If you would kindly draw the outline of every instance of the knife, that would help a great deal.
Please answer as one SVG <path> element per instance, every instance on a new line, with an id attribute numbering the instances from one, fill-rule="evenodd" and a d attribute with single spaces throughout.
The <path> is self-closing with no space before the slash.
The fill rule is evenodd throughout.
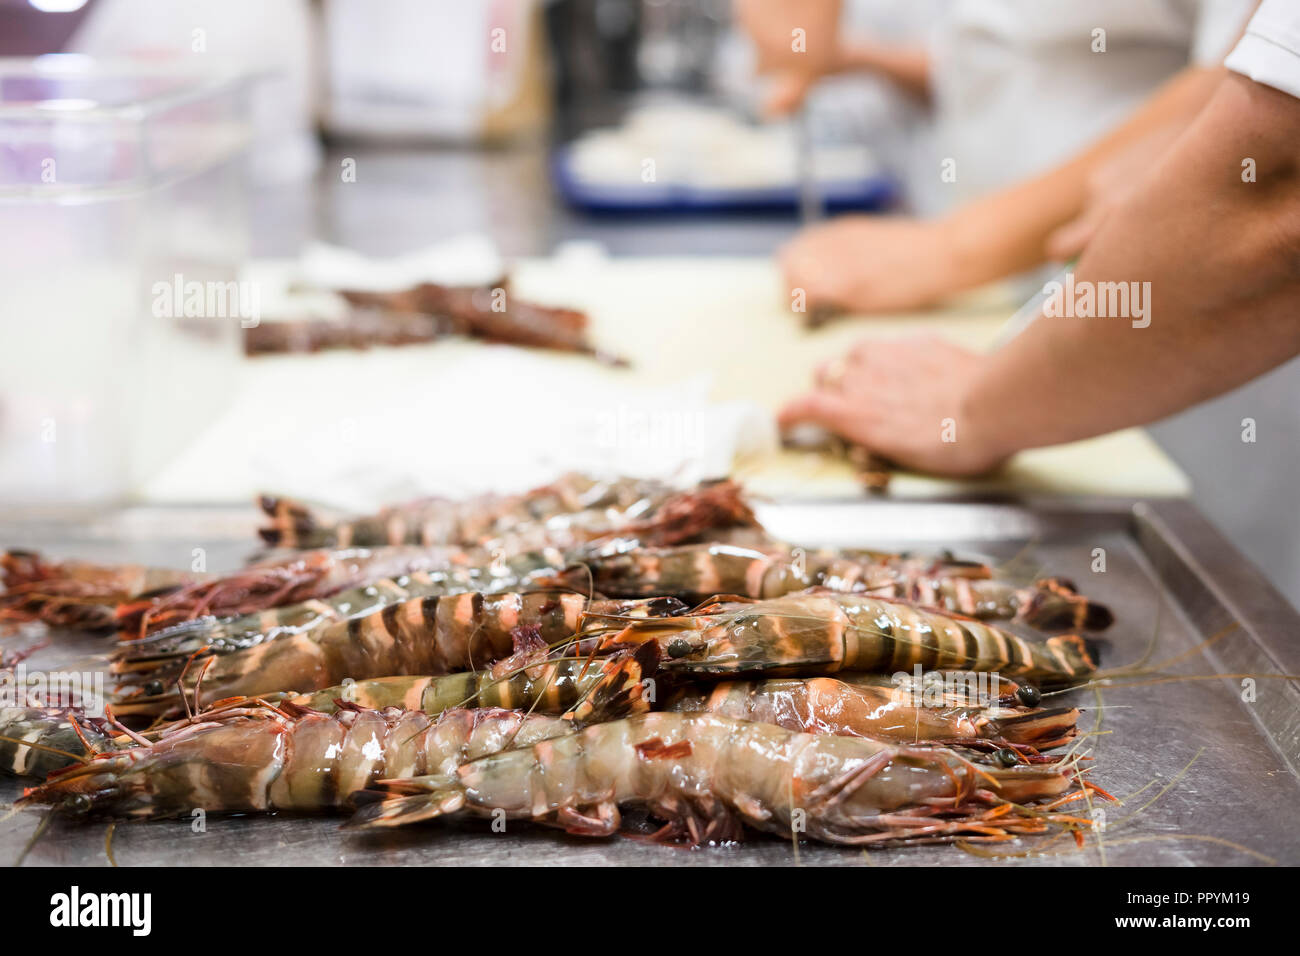
<path id="1" fill-rule="evenodd" d="M 805 101 L 797 111 L 794 122 L 798 186 L 798 200 L 801 225 L 805 227 L 821 219 L 824 211 L 821 195 L 816 176 L 810 109 Z"/>
<path id="2" fill-rule="evenodd" d="M 1046 289 L 1052 285 L 1063 287 L 1069 274 L 1073 271 L 1075 260 L 1071 260 L 1020 307 L 1012 315 L 1002 326 L 993 342 L 993 350 L 999 349 L 1023 332 L 1040 316 L 1043 306 L 1050 296 Z"/>

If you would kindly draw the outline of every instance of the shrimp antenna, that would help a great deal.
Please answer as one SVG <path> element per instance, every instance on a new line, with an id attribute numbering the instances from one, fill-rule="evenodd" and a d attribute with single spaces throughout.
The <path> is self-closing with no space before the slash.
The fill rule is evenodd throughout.
<path id="1" fill-rule="evenodd" d="M 112 846 L 112 842 L 116 826 L 116 821 L 110 821 L 107 828 L 104 845 L 106 857 L 113 868 L 117 868 L 118 864 L 114 856 Z"/>
<path id="2" fill-rule="evenodd" d="M 48 827 L 53 817 L 53 810 L 49 810 L 44 814 L 30 838 L 28 839 L 13 866 L 17 867 L 21 866 L 24 861 Z"/>
<path id="3" fill-rule="evenodd" d="M 573 588 L 573 590 L 586 595 L 586 601 L 588 605 L 595 599 L 594 573 L 588 563 L 584 561 L 580 561 L 571 565 L 566 571 L 575 571 L 579 569 L 586 574 L 587 582 L 587 587 L 585 591 L 580 588 Z"/>
<path id="4" fill-rule="evenodd" d="M 1031 580 L 1044 568 L 1040 561 L 1030 561 L 1029 556 L 1041 541 L 1041 535 L 1035 532 L 1035 535 L 1027 539 L 1013 555 L 1004 561 L 992 564 L 992 569 L 1010 578 L 1025 577 Z M 1034 569 L 1028 574 L 1023 573 L 1025 568 Z"/>
<path id="5" fill-rule="evenodd" d="M 200 698 L 202 682 L 207 672 L 216 662 L 216 658 L 209 655 L 201 667 L 197 677 L 194 692 L 194 709 L 196 716 L 200 711 Z M 184 692 L 182 687 L 182 696 L 184 696 Z"/>
<path id="6" fill-rule="evenodd" d="M 32 749 L 55 754 L 69 758 L 79 762 L 87 762 L 87 758 L 83 755 L 79 755 L 57 748 L 34 742 L 30 742 L 5 735 L 0 735 L 0 741 Z"/>
<path id="7" fill-rule="evenodd" d="M 139 745 L 145 747 L 152 747 L 153 745 L 151 741 L 122 724 L 113 714 L 111 706 L 105 706 L 105 718 L 112 726 L 116 727 Z"/>

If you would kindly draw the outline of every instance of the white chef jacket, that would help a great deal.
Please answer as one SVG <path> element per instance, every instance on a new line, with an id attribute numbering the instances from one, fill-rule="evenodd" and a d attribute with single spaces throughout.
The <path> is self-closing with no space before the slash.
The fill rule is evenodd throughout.
<path id="1" fill-rule="evenodd" d="M 922 171 L 933 180 L 939 178 L 939 160 L 951 159 L 957 180 L 937 188 L 943 205 L 948 207 L 1041 173 L 1062 162 L 1115 126 L 1146 100 L 1159 85 L 1187 65 L 1221 63 L 1254 8 L 1254 0 L 1004 0 L 954 0 L 935 37 L 932 74 L 936 112 L 933 168 Z M 1300 0 L 1282 0 L 1282 5 L 1300 6 Z M 1093 51 L 1104 37 L 1105 52 Z"/>
<path id="2" fill-rule="evenodd" d="M 1247 27 L 1245 34 L 1225 61 L 1227 67 L 1256 81 L 1300 98 L 1300 0 L 1263 0 Z"/>

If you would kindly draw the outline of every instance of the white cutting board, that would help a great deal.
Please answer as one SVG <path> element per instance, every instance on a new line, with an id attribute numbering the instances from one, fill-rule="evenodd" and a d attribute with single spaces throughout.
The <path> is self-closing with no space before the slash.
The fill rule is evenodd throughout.
<path id="1" fill-rule="evenodd" d="M 791 312 L 778 269 L 769 258 L 605 258 L 594 255 L 563 256 L 520 263 L 515 272 L 518 293 L 559 304 L 568 303 L 589 311 L 597 344 L 632 360 L 636 377 L 662 383 L 690 372 L 709 371 L 713 380 L 713 398 L 749 400 L 774 412 L 787 400 L 809 387 L 815 366 L 838 355 L 862 338 L 892 338 L 921 333 L 937 334 L 975 350 L 990 347 L 1000 327 L 1017 305 L 1002 288 L 985 289 L 945 308 L 918 313 L 843 319 L 811 332 L 803 328 Z M 1060 495 L 1179 496 L 1190 493 L 1189 480 L 1142 429 L 1133 428 L 1089 440 L 1021 453 L 996 474 L 973 480 L 953 480 L 899 473 L 890 484 L 890 494 L 904 497 L 948 496 L 993 491 Z M 755 493 L 784 497 L 842 497 L 862 494 L 851 470 L 845 463 L 814 453 L 777 452 L 738 459 L 735 470 Z"/>
<path id="2" fill-rule="evenodd" d="M 246 501 L 261 490 L 301 496 L 357 510 L 423 494 L 463 494 L 527 487 L 570 469 L 694 479 L 732 469 L 754 493 L 773 497 L 852 498 L 863 493 L 848 465 L 819 454 L 779 452 L 773 422 L 776 408 L 809 385 L 814 367 L 866 335 L 885 337 L 932 331 L 974 348 L 986 347 L 1015 304 L 986 292 L 945 310 L 921 315 L 848 320 L 806 332 L 785 306 L 779 274 L 769 258 L 612 258 L 573 249 L 559 256 L 517 263 L 512 273 L 512 295 L 587 310 L 597 346 L 631 360 L 631 368 L 612 368 L 582 356 L 488 345 L 457 339 L 425 345 L 245 360 L 230 384 L 230 406 L 198 432 L 192 444 L 139 491 L 151 501 Z M 1130 430 L 1094 440 L 1021 454 L 999 474 L 970 483 L 899 474 L 889 488 L 894 496 L 944 496 L 982 491 L 1133 496 L 1185 495 L 1188 480 L 1141 430 Z M 647 436 L 636 429 L 649 413 L 681 425 L 681 434 Z"/>

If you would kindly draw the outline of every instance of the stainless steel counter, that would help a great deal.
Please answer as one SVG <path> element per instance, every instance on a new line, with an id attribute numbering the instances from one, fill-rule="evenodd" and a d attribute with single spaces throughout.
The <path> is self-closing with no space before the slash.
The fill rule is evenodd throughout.
<path id="1" fill-rule="evenodd" d="M 767 506 L 760 515 L 774 533 L 808 545 L 874 545 L 934 549 L 947 546 L 991 556 L 1028 576 L 1044 570 L 1074 579 L 1082 590 L 1113 608 L 1118 622 L 1104 635 L 1102 667 L 1120 668 L 1140 660 L 1154 637 L 1153 663 L 1191 652 L 1170 671 L 1195 678 L 1227 673 L 1255 675 L 1254 702 L 1245 702 L 1241 678 L 1156 682 L 1139 678 L 1069 695 L 1086 712 L 1081 726 L 1094 729 L 1092 779 L 1125 802 L 1105 808 L 1107 827 L 1078 851 L 1071 842 L 1024 839 L 999 847 L 1016 864 L 1300 864 L 1300 834 L 1292 820 L 1300 800 L 1300 683 L 1265 675 L 1300 674 L 1300 616 L 1187 502 L 1056 502 L 1030 504 L 871 502 Z M 481 827 L 431 826 L 376 839 L 339 832 L 337 819 L 282 816 L 208 818 L 205 832 L 194 832 L 188 820 L 118 825 L 113 845 L 119 864 L 540 864 L 765 865 L 793 863 L 828 865 L 973 865 L 990 862 L 951 846 L 860 851 L 762 838 L 740 846 L 681 851 L 624 839 L 590 841 L 521 825 L 497 835 Z M 136 509 L 82 521 L 0 518 L 0 541 L 93 559 L 188 563 L 193 547 L 204 547 L 211 569 L 237 564 L 252 546 L 253 513 L 202 509 Z M 56 822 L 32 850 L 30 864 L 104 863 L 105 824 Z M 102 640 L 62 637 L 29 663 L 49 667 L 103 652 Z M 26 813 L 0 824 L 0 862 L 16 860 L 38 821 Z M 21 789 L 17 780 L 2 780 L 0 800 L 12 800 Z M 1105 549 L 1105 572 L 1093 571 L 1097 548 Z M 1199 653 L 1193 649 L 1227 627 L 1229 632 Z"/>

